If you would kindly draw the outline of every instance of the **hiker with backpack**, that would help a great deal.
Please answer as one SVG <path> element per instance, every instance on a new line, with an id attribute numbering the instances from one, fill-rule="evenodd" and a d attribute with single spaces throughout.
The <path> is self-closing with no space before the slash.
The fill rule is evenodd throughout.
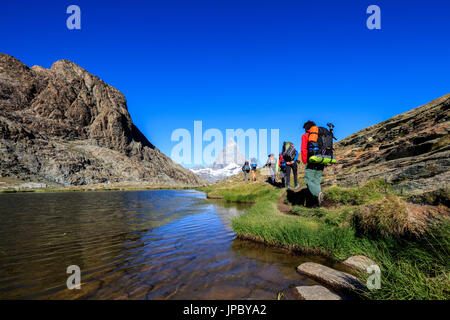
<path id="1" fill-rule="evenodd" d="M 281 179 L 282 187 L 285 187 L 285 183 L 286 167 L 286 162 L 283 157 L 281 153 L 279 155 L 278 167 L 279 165 Z"/>
<path id="2" fill-rule="evenodd" d="M 248 175 L 250 171 L 250 166 L 248 161 L 245 161 L 244 166 L 243 164 L 242 170 L 244 173 L 244 180 L 247 181 L 248 181 Z"/>
<path id="3" fill-rule="evenodd" d="M 321 206 L 325 196 L 321 189 L 322 176 L 325 164 L 333 164 L 337 161 L 333 154 L 333 139 L 335 139 L 333 135 L 333 124 L 326 124 L 329 126 L 330 130 L 323 127 L 317 127 L 313 121 L 307 121 L 303 127 L 305 131 L 301 139 L 302 140 L 301 149 L 302 162 L 306 165 L 305 172 L 305 182 L 310 194 L 310 198 L 306 204 L 307 206 L 314 205 L 314 202 Z"/>
<path id="4" fill-rule="evenodd" d="M 298 152 L 295 148 L 293 143 L 291 142 L 284 142 L 283 145 L 283 150 L 282 154 L 283 158 L 286 162 L 286 173 L 285 171 L 287 188 L 289 191 L 290 187 L 290 174 L 291 170 L 292 170 L 294 178 L 294 183 L 295 187 L 293 188 L 297 188 L 299 187 L 297 181 L 297 173 L 298 165 L 297 167 Z"/>
<path id="5" fill-rule="evenodd" d="M 257 161 L 256 159 L 252 159 L 251 162 L 251 166 L 252 180 L 255 181 L 256 181 L 256 175 L 257 165 Z"/>
<path id="6" fill-rule="evenodd" d="M 268 166 L 270 170 L 271 180 L 271 182 L 274 186 L 276 182 L 276 180 L 277 160 L 276 159 L 274 156 L 274 154 L 270 154 L 268 157 L 268 159 L 265 166 Z"/>

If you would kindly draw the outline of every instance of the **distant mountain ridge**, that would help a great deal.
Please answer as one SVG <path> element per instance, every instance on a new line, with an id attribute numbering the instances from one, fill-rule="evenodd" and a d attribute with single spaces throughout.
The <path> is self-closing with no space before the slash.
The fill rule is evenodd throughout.
<path id="1" fill-rule="evenodd" d="M 12 56 L 0 53 L 0 158 L 0 176 L 15 178 L 28 181 L 53 183 L 66 186 L 102 183 L 117 183 L 163 185 L 200 185 L 205 183 L 202 179 L 174 162 L 152 145 L 133 123 L 129 114 L 125 97 L 122 93 L 68 60 L 56 61 L 49 70 L 38 66 L 30 68 Z"/>

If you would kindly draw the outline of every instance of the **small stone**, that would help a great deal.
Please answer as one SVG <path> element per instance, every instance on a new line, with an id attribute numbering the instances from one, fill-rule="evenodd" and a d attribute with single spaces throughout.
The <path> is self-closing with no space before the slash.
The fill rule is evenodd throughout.
<path id="1" fill-rule="evenodd" d="M 355 270 L 363 272 L 366 272 L 367 268 L 371 266 L 372 265 L 377 265 L 374 261 L 367 257 L 362 255 L 356 255 L 350 257 L 343 262 L 341 263 L 344 265 Z"/>
<path id="2" fill-rule="evenodd" d="M 309 262 L 304 263 L 297 267 L 297 271 L 302 274 L 307 276 L 336 290 L 350 293 L 354 293 L 358 291 L 366 291 L 367 289 L 359 279 L 354 276 L 347 273 L 336 270 L 317 263 Z"/>
<path id="3" fill-rule="evenodd" d="M 297 292 L 303 300 L 342 300 L 342 298 L 338 295 L 332 292 L 328 289 L 322 286 L 318 285 L 315 285 L 311 286 L 300 286 L 296 287 Z"/>

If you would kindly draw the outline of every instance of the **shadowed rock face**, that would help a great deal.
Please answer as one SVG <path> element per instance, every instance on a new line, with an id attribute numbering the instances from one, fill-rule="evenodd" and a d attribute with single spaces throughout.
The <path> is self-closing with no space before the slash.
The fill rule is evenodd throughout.
<path id="1" fill-rule="evenodd" d="M 427 104 L 396 116 L 388 120 L 355 133 L 346 138 L 335 145 L 338 163 L 325 170 L 326 184 L 337 184 L 347 186 L 362 184 L 368 180 L 378 178 L 383 178 L 410 193 L 415 194 L 424 194 L 449 187 L 450 175 L 450 94 L 449 94 Z"/>
<path id="2" fill-rule="evenodd" d="M 83 185 L 97 183 L 116 183 L 172 185 L 198 185 L 204 183 L 200 178 L 172 161 L 151 144 L 133 123 L 127 109 L 126 99 L 123 94 L 72 62 L 65 60 L 56 61 L 49 70 L 36 66 L 29 68 L 17 59 L 5 54 L 0 54 L 0 158 L 0 175 L 26 180 L 53 182 L 64 185 Z"/>

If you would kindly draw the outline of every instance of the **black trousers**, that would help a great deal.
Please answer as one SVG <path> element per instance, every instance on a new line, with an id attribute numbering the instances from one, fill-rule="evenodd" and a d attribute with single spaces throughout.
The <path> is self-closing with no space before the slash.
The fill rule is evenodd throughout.
<path id="1" fill-rule="evenodd" d="M 297 185 L 297 172 L 298 166 L 296 162 L 293 163 L 295 164 L 287 165 L 286 166 L 286 186 L 290 187 L 290 176 L 291 168 L 293 173 L 294 179 L 294 185 Z"/>

